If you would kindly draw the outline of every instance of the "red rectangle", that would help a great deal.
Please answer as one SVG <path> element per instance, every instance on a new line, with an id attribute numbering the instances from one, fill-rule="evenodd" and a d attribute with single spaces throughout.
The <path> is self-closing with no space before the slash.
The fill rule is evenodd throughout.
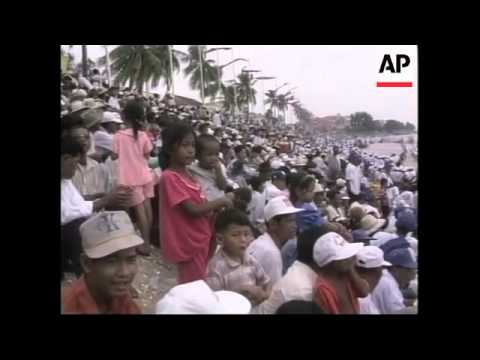
<path id="1" fill-rule="evenodd" d="M 377 82 L 377 87 L 411 87 L 413 86 L 412 82 Z"/>

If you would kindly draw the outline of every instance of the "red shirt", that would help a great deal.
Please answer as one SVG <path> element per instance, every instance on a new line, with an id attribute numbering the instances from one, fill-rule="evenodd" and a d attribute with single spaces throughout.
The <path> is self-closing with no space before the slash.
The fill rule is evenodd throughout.
<path id="1" fill-rule="evenodd" d="M 62 301 L 63 305 L 63 313 L 68 314 L 98 314 L 100 313 L 97 305 L 90 293 L 86 284 L 84 277 L 83 276 L 77 280 L 69 287 L 63 289 L 63 297 Z M 141 310 L 129 295 L 119 298 L 114 298 L 106 312 L 106 314 L 141 314 Z"/>
<path id="2" fill-rule="evenodd" d="M 334 287 L 330 285 L 327 281 L 319 277 L 314 287 L 314 299 L 319 306 L 328 314 L 340 314 L 340 302 L 338 296 Z M 359 313 L 359 306 L 358 297 L 355 293 L 353 289 L 352 285 L 349 280 L 347 284 L 347 289 L 350 299 L 349 299 L 353 307 L 355 315 Z"/>
<path id="3" fill-rule="evenodd" d="M 190 260 L 200 249 L 208 248 L 212 233 L 211 221 L 210 216 L 191 217 L 181 208 L 180 204 L 189 199 L 194 205 L 200 205 L 206 202 L 206 199 L 202 192 L 199 184 L 188 178 L 172 170 L 167 170 L 162 173 L 159 185 L 160 209 L 160 237 L 164 256 L 168 261 L 175 262 L 182 262 Z"/>

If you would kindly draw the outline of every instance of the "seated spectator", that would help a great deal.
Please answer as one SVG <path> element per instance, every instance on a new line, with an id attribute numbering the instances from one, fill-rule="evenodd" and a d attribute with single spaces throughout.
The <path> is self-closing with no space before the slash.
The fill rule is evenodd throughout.
<path id="1" fill-rule="evenodd" d="M 85 274 L 63 291 L 63 312 L 69 314 L 141 314 L 138 305 L 131 299 L 130 288 L 138 269 L 136 261 L 136 247 L 144 242 L 136 235 L 135 230 L 127 213 L 120 210 L 120 212 L 105 212 L 96 215 L 84 222 L 80 228 L 83 252 L 81 261 Z"/>
<path id="2" fill-rule="evenodd" d="M 408 248 L 410 247 L 416 249 L 416 239 L 411 238 L 407 240 L 407 235 L 411 232 L 415 231 L 417 227 L 417 221 L 416 216 L 413 212 L 409 211 L 404 211 L 400 213 L 397 219 L 396 224 L 397 233 L 398 237 L 393 239 L 389 239 L 382 244 L 378 246 L 387 254 L 393 250 L 401 248 Z"/>
<path id="3" fill-rule="evenodd" d="M 250 244 L 247 251 L 250 254 L 260 263 L 271 280 L 273 285 L 281 278 L 283 266 L 282 255 L 280 250 L 287 240 L 292 239 L 296 234 L 296 221 L 295 214 L 303 210 L 295 208 L 291 203 L 287 197 L 277 197 L 269 202 L 265 207 L 265 219 L 267 226 L 267 232 L 259 237 Z"/>
<path id="4" fill-rule="evenodd" d="M 116 188 L 111 192 L 100 198 L 93 201 L 88 201 L 83 198 L 73 183 L 72 179 L 74 175 L 79 161 L 84 151 L 84 145 L 75 138 L 70 135 L 63 135 L 61 140 L 61 222 L 62 266 L 62 272 L 73 271 L 78 277 L 82 272 L 80 264 L 81 242 L 79 228 L 82 223 L 95 212 L 104 209 L 108 206 L 117 207 L 125 207 L 129 199 L 130 195 L 127 189 L 121 188 Z"/>
<path id="5" fill-rule="evenodd" d="M 313 248 L 317 239 L 328 231 L 327 223 L 322 226 L 314 226 L 306 230 L 299 235 L 297 245 L 297 258 L 287 272 L 273 287 L 270 297 L 251 312 L 258 314 L 273 314 L 284 304 L 293 300 L 313 301 L 313 288 L 317 279 L 316 272 L 318 268 L 313 258 Z"/>
<path id="6" fill-rule="evenodd" d="M 358 274 L 368 282 L 370 290 L 369 296 L 359 299 L 360 310 L 359 314 L 380 314 L 380 312 L 372 301 L 371 294 L 378 284 L 382 276 L 382 268 L 392 266 L 389 262 L 384 261 L 383 252 L 382 250 L 375 246 L 364 246 L 357 255 L 356 264 Z"/>
<path id="7" fill-rule="evenodd" d="M 243 187 L 236 189 L 232 192 L 234 193 L 233 206 L 234 208 L 239 210 L 243 213 L 249 216 L 249 211 L 248 206 L 252 199 L 252 191 L 247 187 Z"/>
<path id="8" fill-rule="evenodd" d="M 369 292 L 369 286 L 367 282 L 359 276 L 355 268 L 355 256 L 364 245 L 360 243 L 355 243 L 351 244 L 338 234 L 330 232 L 320 237 L 314 245 L 313 256 L 319 268 L 317 281 L 314 288 L 314 298 L 318 305 L 328 314 L 359 314 L 359 308 L 358 298 L 363 298 L 367 296 Z"/>
<path id="9" fill-rule="evenodd" d="M 325 314 L 323 310 L 314 302 L 312 301 L 293 300 L 283 304 L 277 311 L 275 315 L 294 314 Z"/>
<path id="10" fill-rule="evenodd" d="M 287 175 L 284 171 L 280 170 L 276 170 L 271 173 L 271 181 L 267 181 L 265 188 L 265 195 L 267 204 L 271 199 L 280 196 L 285 196 L 290 197 L 289 191 L 287 187 Z"/>
<path id="11" fill-rule="evenodd" d="M 228 167 L 228 173 L 232 180 L 236 182 L 240 187 L 248 187 L 247 181 L 248 175 L 245 167 L 245 163 L 247 156 L 246 149 L 244 145 L 237 145 L 234 149 L 236 158 L 232 161 Z"/>
<path id="12" fill-rule="evenodd" d="M 411 281 L 415 278 L 417 266 L 412 250 L 404 248 L 396 249 L 385 255 L 385 260 L 392 264 L 392 266 L 384 270 L 380 281 L 374 290 L 371 297 L 373 302 L 379 310 L 381 314 L 393 314 L 404 309 L 406 306 L 401 290 L 408 288 Z"/>
<path id="13" fill-rule="evenodd" d="M 178 285 L 169 290 L 165 296 L 156 304 L 156 314 L 164 315 L 171 314 L 193 315 L 220 314 L 248 314 L 251 309 L 251 304 L 245 297 L 237 293 L 228 291 L 213 291 L 202 279 L 187 283 Z"/>
<path id="14" fill-rule="evenodd" d="M 251 241 L 250 223 L 247 216 L 238 210 L 234 209 L 230 209 L 220 213 L 216 219 L 215 226 L 217 241 L 221 246 L 220 250 L 216 253 L 210 261 L 208 267 L 207 283 L 214 291 L 223 290 L 227 290 L 237 292 L 247 297 L 251 302 L 254 307 L 269 297 L 271 289 L 271 282 L 269 278 L 258 261 L 246 252 L 247 247 Z"/>
<path id="15" fill-rule="evenodd" d="M 210 135 L 203 135 L 198 137 L 196 143 L 196 153 L 197 161 L 187 168 L 192 172 L 195 179 L 200 185 L 208 201 L 212 201 L 225 196 L 225 190 L 228 184 L 225 166 L 221 162 L 219 159 L 220 145 L 214 137 Z"/>

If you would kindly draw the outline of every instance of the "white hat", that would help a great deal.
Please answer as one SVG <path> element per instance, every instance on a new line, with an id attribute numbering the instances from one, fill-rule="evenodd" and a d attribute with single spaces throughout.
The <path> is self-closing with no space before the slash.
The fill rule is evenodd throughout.
<path id="1" fill-rule="evenodd" d="M 304 211 L 303 209 L 295 208 L 287 197 L 282 195 L 283 196 L 278 196 L 270 200 L 267 204 L 264 209 L 264 217 L 267 222 L 271 220 L 274 216 L 292 214 Z"/>
<path id="2" fill-rule="evenodd" d="M 384 253 L 379 247 L 375 246 L 365 246 L 358 252 L 357 257 L 356 266 L 364 268 L 376 268 L 386 266 L 391 266 L 392 264 L 384 260 Z"/>
<path id="3" fill-rule="evenodd" d="M 271 164 L 271 168 L 275 170 L 275 169 L 279 169 L 280 167 L 284 166 L 284 164 L 281 160 L 277 159 L 273 159 L 275 160 L 272 160 Z"/>
<path id="4" fill-rule="evenodd" d="M 346 181 L 344 179 L 340 178 L 336 180 L 336 185 L 339 186 L 344 186 L 346 185 Z"/>
<path id="5" fill-rule="evenodd" d="M 315 243 L 313 250 L 313 258 L 319 267 L 323 267 L 333 261 L 344 260 L 356 255 L 364 245 L 363 243 L 348 243 L 343 237 L 338 234 L 333 232 L 329 232 L 318 239 Z"/>
<path id="6" fill-rule="evenodd" d="M 137 246 L 145 242 L 136 233 L 130 218 L 125 211 L 108 211 L 101 212 L 93 216 L 83 223 L 79 228 L 82 240 L 82 246 L 85 253 L 88 257 L 93 259 L 102 258 L 121 250 Z"/>
<path id="7" fill-rule="evenodd" d="M 103 114 L 103 118 L 101 122 L 102 124 L 111 122 L 120 124 L 123 123 L 118 113 L 112 112 L 104 112 Z"/>
<path id="8" fill-rule="evenodd" d="M 79 100 L 75 100 L 70 103 L 70 108 L 71 112 L 75 112 L 84 109 L 89 109 L 88 107 L 83 105 L 83 102 Z"/>
<path id="9" fill-rule="evenodd" d="M 315 185 L 314 192 L 315 193 L 324 192 L 324 189 L 322 185 L 317 181 Z"/>
<path id="10" fill-rule="evenodd" d="M 156 314 L 248 314 L 251 309 L 251 304 L 245 297 L 237 293 L 229 291 L 219 291 L 215 292 L 202 280 L 196 281 L 176 286 L 169 291 L 156 305 Z"/>

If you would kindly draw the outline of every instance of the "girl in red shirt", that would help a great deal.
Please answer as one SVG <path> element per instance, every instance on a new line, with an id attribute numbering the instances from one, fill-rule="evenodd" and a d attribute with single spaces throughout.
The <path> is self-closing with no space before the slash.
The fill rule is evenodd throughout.
<path id="1" fill-rule="evenodd" d="M 177 280 L 179 284 L 207 278 L 206 273 L 210 241 L 212 237 L 212 221 L 211 216 L 214 210 L 232 206 L 232 196 L 228 195 L 219 199 L 208 202 L 201 190 L 200 186 L 187 168 L 195 159 L 195 136 L 192 128 L 186 123 L 177 121 L 162 131 L 162 156 L 165 162 L 161 167 L 167 170 L 162 172 L 160 183 L 160 239 L 164 256 L 169 261 L 177 264 L 178 272 Z"/>

